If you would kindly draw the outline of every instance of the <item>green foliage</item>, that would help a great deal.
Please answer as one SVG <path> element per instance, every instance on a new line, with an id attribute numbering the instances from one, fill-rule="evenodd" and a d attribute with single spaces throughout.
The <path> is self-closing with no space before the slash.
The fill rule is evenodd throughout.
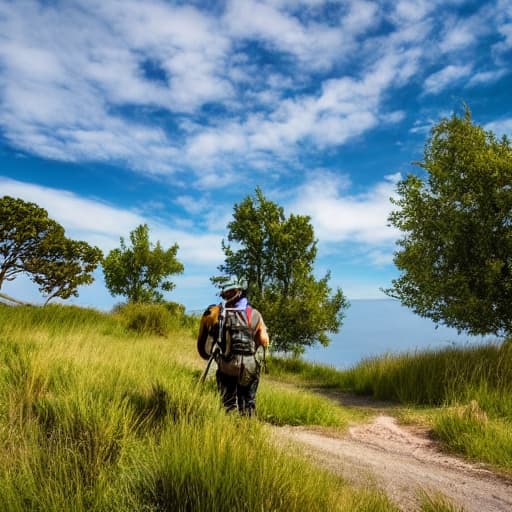
<path id="1" fill-rule="evenodd" d="M 164 433 L 158 443 L 151 443 L 150 449 L 133 456 L 135 469 L 131 478 L 132 494 L 141 510 L 198 510 L 210 512 L 221 510 L 244 511 L 254 510 L 311 512 L 320 510 L 329 511 L 391 511 L 395 508 L 382 496 L 368 492 L 351 490 L 349 495 L 346 487 L 333 475 L 315 469 L 300 457 L 288 455 L 285 451 L 264 441 L 265 433 L 256 423 L 230 418 L 218 418 L 214 421 L 197 427 L 191 436 L 191 425 L 181 423 Z"/>
<path id="2" fill-rule="evenodd" d="M 329 367 L 308 363 L 296 358 L 270 358 L 269 369 L 272 376 L 309 386 L 336 387 L 343 391 L 352 392 L 416 406 L 410 413 L 413 418 L 422 417 L 420 423 L 430 425 L 434 434 L 447 449 L 461 454 L 473 460 L 487 462 L 508 472 L 512 471 L 512 343 L 506 343 L 447 348 L 442 350 L 387 355 L 363 360 L 351 369 L 339 371 Z M 421 510 L 456 510 L 451 504 L 440 498 L 424 496 Z M 427 411 L 424 406 L 437 407 Z"/>
<path id="3" fill-rule="evenodd" d="M 324 345 L 329 343 L 328 333 L 336 333 L 340 327 L 348 304 L 340 288 L 333 295 L 328 284 L 330 276 L 328 272 L 322 279 L 316 279 L 313 274 L 315 260 L 317 251 L 313 228 L 308 216 L 292 215 L 286 218 L 282 207 L 266 199 L 260 189 L 256 189 L 256 197 L 247 196 L 241 203 L 234 206 L 233 220 L 228 224 L 228 241 L 235 243 L 237 249 L 224 242 L 225 263 L 218 268 L 223 272 L 245 279 L 248 283 L 248 290 L 251 301 L 262 313 L 269 330 L 274 348 L 281 351 L 303 352 L 305 347 L 318 342 Z"/>
<path id="4" fill-rule="evenodd" d="M 444 350 L 392 355 L 363 361 L 352 369 L 345 371 L 343 387 L 364 394 L 370 394 L 377 398 L 392 400 L 410 404 L 443 406 L 433 415 L 432 424 L 433 432 L 447 448 L 472 459 L 490 463 L 508 471 L 512 471 L 512 346 L 508 343 L 458 348 L 448 348 Z"/>
<path id="5" fill-rule="evenodd" d="M 0 289 L 4 281 L 13 280 L 19 273 L 25 273 L 38 285 L 41 292 L 46 295 L 46 303 L 57 297 L 64 299 L 78 295 L 77 288 L 81 285 L 91 284 L 94 280 L 92 274 L 102 259 L 101 251 L 85 242 L 68 239 L 63 228 L 55 221 L 49 218 L 47 212 L 35 204 L 5 196 L 0 201 Z"/>
<path id="6" fill-rule="evenodd" d="M 55 297 L 63 299 L 78 295 L 77 286 L 91 284 L 94 280 L 92 273 L 102 260 L 102 253 L 99 248 L 91 246 L 85 242 L 61 238 L 56 240 L 48 236 L 40 246 L 39 254 L 34 258 L 26 262 L 26 269 L 31 275 L 34 282 L 39 285 L 39 290 L 47 296 L 45 304 Z"/>
<path id="7" fill-rule="evenodd" d="M 512 331 L 512 317 L 509 312 L 512 301 L 512 225 L 510 215 L 512 208 L 512 146 L 506 137 L 498 141 L 493 133 L 473 124 L 469 110 L 462 117 L 455 116 L 443 120 L 434 128 L 425 149 L 424 158 L 418 165 L 426 171 L 426 178 L 410 175 L 398 184 L 398 199 L 392 201 L 397 207 L 388 220 L 403 233 L 393 260 L 402 274 L 386 292 L 420 315 L 473 334 L 506 334 Z"/>
<path id="8" fill-rule="evenodd" d="M 171 301 L 166 301 L 161 303 L 167 310 L 170 314 L 174 321 L 175 325 L 179 325 L 186 328 L 191 329 L 195 337 L 198 331 L 200 318 L 196 315 L 188 314 L 186 312 L 185 305 Z"/>
<path id="9" fill-rule="evenodd" d="M 179 328 L 185 328 L 193 331 L 194 337 L 197 332 L 199 321 L 198 317 L 186 314 L 184 306 L 174 302 L 163 302 L 154 304 L 134 303 L 118 304 L 113 310 L 114 316 L 120 319 L 122 324 L 129 330 L 135 332 L 140 335 L 149 335 L 166 336 L 170 333 Z"/>
<path id="10" fill-rule="evenodd" d="M 128 303 L 117 310 L 125 322 L 128 329 L 132 330 L 142 335 L 149 335 L 153 334 L 161 336 L 165 336 L 169 334 L 173 325 L 171 314 L 163 305 L 159 304 Z"/>
<path id="11" fill-rule="evenodd" d="M 126 245 L 124 238 L 120 237 L 120 247 L 111 251 L 103 261 L 103 268 L 105 283 L 110 292 L 114 296 L 118 295 L 125 296 L 129 302 L 163 302 L 163 296 L 160 290 L 171 291 L 175 285 L 167 278 L 171 275 L 183 273 L 183 266 L 176 258 L 178 247 L 177 243 L 168 249 L 163 249 L 159 241 L 154 245 L 149 242 L 149 227 L 145 224 L 139 226 L 130 233 L 130 246 Z"/>

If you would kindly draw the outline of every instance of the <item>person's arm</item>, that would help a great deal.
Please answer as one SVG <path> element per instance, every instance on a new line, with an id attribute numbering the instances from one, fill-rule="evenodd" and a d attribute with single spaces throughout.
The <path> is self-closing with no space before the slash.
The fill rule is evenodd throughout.
<path id="1" fill-rule="evenodd" d="M 269 344 L 269 338 L 266 326 L 260 313 L 258 322 L 255 329 L 255 337 L 256 347 L 261 346 L 267 348 Z"/>

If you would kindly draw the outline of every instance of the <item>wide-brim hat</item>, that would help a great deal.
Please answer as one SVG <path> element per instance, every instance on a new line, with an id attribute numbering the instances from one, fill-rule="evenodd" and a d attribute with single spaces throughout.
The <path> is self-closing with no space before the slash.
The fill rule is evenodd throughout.
<path id="1" fill-rule="evenodd" d="M 230 278 L 230 279 L 221 285 L 221 288 L 220 293 L 221 297 L 227 292 L 233 290 L 246 290 L 247 286 L 247 285 L 246 281 L 241 279 L 235 278 Z"/>

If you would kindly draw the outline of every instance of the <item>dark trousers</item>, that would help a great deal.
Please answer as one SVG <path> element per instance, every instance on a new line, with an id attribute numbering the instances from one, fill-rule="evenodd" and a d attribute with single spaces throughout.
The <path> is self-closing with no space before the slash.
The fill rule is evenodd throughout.
<path id="1" fill-rule="evenodd" d="M 238 408 L 239 413 L 244 415 L 251 416 L 255 414 L 255 406 L 256 394 L 259 383 L 259 376 L 255 376 L 253 380 L 246 386 L 239 385 L 239 377 L 227 375 L 217 370 L 216 376 L 217 386 L 221 395 L 223 405 L 227 412 L 233 411 Z"/>

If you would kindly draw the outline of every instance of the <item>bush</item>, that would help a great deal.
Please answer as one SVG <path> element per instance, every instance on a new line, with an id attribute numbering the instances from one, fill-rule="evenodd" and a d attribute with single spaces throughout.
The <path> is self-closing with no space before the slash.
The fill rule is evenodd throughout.
<path id="1" fill-rule="evenodd" d="M 191 328 L 197 331 L 199 324 L 198 317 L 196 316 L 187 314 L 186 311 L 185 306 L 179 303 L 171 301 L 166 301 L 161 304 L 167 309 L 171 316 L 175 321 L 177 326 L 185 327 L 186 328 Z"/>
<path id="2" fill-rule="evenodd" d="M 151 334 L 161 336 L 167 336 L 171 331 L 173 327 L 173 320 L 171 315 L 167 309 L 161 304 L 151 304 L 129 303 L 116 309 L 124 320 L 127 328 L 136 332 L 142 335 Z"/>

